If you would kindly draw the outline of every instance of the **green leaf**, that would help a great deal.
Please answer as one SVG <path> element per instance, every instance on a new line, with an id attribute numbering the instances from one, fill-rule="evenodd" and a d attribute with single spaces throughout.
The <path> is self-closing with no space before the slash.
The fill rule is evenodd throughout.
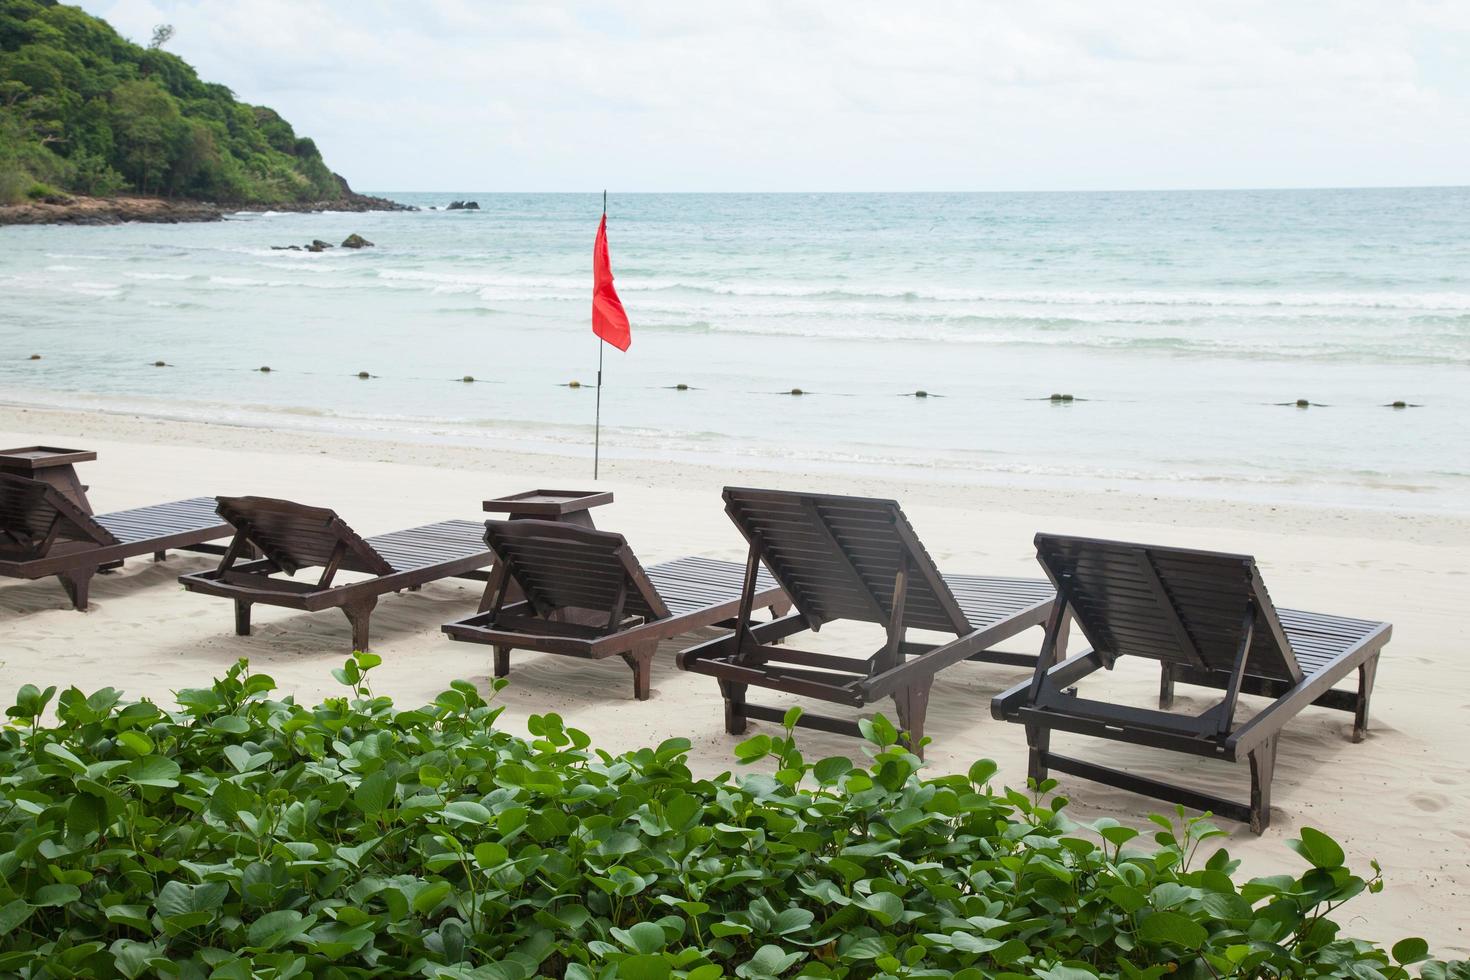
<path id="1" fill-rule="evenodd" d="M 750 978 L 778 977 L 803 957 L 801 952 L 788 953 L 779 946 L 772 944 L 767 944 L 760 947 L 747 962 L 736 968 L 737 976 Z"/>
<path id="2" fill-rule="evenodd" d="M 135 755 L 147 755 L 153 751 L 153 743 L 148 737 L 139 732 L 133 731 L 124 731 L 117 734 L 116 740 L 119 745 Z"/>
<path id="3" fill-rule="evenodd" d="M 37 907 L 57 907 L 81 900 L 81 891 L 75 885 L 67 884 L 50 884 L 37 889 L 30 900 L 30 904 Z"/>
<path id="4" fill-rule="evenodd" d="M 735 745 L 734 753 L 737 759 L 743 763 L 753 762 L 769 754 L 771 747 L 771 741 L 769 736 L 765 734 L 758 734 Z"/>
<path id="5" fill-rule="evenodd" d="M 1174 945 L 1193 950 L 1202 947 L 1208 939 L 1208 933 L 1202 926 L 1186 916 L 1179 913 L 1167 911 L 1155 911 L 1142 921 L 1139 931 L 1140 937 L 1149 942 Z"/>
<path id="6" fill-rule="evenodd" d="M 449 803 L 445 806 L 443 813 L 446 819 L 453 822 L 480 825 L 491 823 L 492 816 L 489 810 L 481 804 L 473 801 L 460 800 Z"/>
<path id="7" fill-rule="evenodd" d="M 884 925 L 891 925 L 899 921 L 904 911 L 903 901 L 896 895 L 886 892 L 876 892 L 857 900 L 855 904 L 870 911 L 875 918 Z"/>
<path id="8" fill-rule="evenodd" d="M 853 765 L 850 759 L 844 756 L 835 756 L 825 758 L 817 762 L 813 768 L 813 773 L 819 784 L 824 785 L 834 784 L 843 776 L 852 770 Z"/>
<path id="9" fill-rule="evenodd" d="M 79 758 L 63 745 L 56 743 L 48 743 L 43 746 L 43 751 L 54 758 L 59 760 L 75 773 L 79 775 L 86 773 L 87 767 Z"/>
<path id="10" fill-rule="evenodd" d="M 480 867 L 485 869 L 497 867 L 506 862 L 509 857 L 508 850 L 502 844 L 495 842 L 483 842 L 475 846 L 473 853 L 476 862 Z"/>
<path id="11" fill-rule="evenodd" d="M 0 908 L 0 935 L 8 934 L 27 920 L 34 910 L 24 899 L 17 898 Z"/>
<path id="12" fill-rule="evenodd" d="M 616 976 L 628 980 L 664 980 L 672 975 L 672 967 L 663 956 L 654 954 L 638 954 L 625 957 L 618 961 Z"/>
<path id="13" fill-rule="evenodd" d="M 1429 957 L 1429 948 L 1427 942 L 1421 938 L 1414 937 L 1404 939 L 1395 944 L 1392 948 L 1391 954 L 1395 962 L 1401 965 L 1406 965 L 1419 962 Z"/>
<path id="14" fill-rule="evenodd" d="M 1342 866 L 1345 860 L 1344 851 L 1337 842 L 1327 835 L 1311 827 L 1302 827 L 1300 840 L 1288 840 L 1288 845 L 1316 868 L 1331 870 Z"/>
<path id="15" fill-rule="evenodd" d="M 663 949 L 667 943 L 667 938 L 662 927 L 652 922 L 639 922 L 624 930 L 614 928 L 611 933 L 636 953 L 656 953 Z"/>
<path id="16" fill-rule="evenodd" d="M 369 815 L 375 815 L 387 809 L 394 798 L 395 782 L 385 771 L 380 770 L 363 778 L 353 794 L 353 800 L 358 809 Z"/>
<path id="17" fill-rule="evenodd" d="M 452 887 L 449 882 L 440 881 L 427 884 L 416 893 L 412 901 L 412 909 L 421 915 L 426 914 L 438 907 L 441 902 L 450 894 Z"/>
<path id="18" fill-rule="evenodd" d="M 157 755 L 149 755 L 133 761 L 124 771 L 126 778 L 136 784 L 162 788 L 175 788 L 178 784 L 177 778 L 181 771 L 180 766 L 171 759 Z"/>
<path id="19" fill-rule="evenodd" d="M 292 941 L 306 931 L 315 921 L 315 915 L 304 919 L 301 913 L 295 910 L 277 910 L 264 915 L 249 925 L 246 935 L 247 941 L 250 946 L 257 949 L 268 950 Z"/>

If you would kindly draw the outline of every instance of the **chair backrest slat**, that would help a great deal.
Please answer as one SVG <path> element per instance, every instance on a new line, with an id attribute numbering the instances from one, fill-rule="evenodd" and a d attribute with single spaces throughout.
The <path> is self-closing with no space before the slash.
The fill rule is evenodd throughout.
<path id="1" fill-rule="evenodd" d="M 579 609 L 613 615 L 621 604 L 621 617 L 640 616 L 649 621 L 670 617 L 670 611 L 621 535 L 547 520 L 487 520 L 485 540 L 536 609 L 543 614 L 562 609 Z"/>
<path id="2" fill-rule="evenodd" d="M 0 549 L 27 559 L 44 557 L 46 551 L 58 541 L 81 542 L 101 546 L 119 544 L 118 539 L 57 489 L 43 482 L 11 474 L 0 474 Z"/>
<path id="3" fill-rule="evenodd" d="M 965 634 L 971 629 L 956 599 L 895 500 L 729 487 L 724 492 L 727 513 L 748 541 L 758 545 L 760 558 L 803 615 L 816 621 L 847 619 L 886 624 L 893 613 L 894 585 L 901 563 L 909 569 L 902 620 L 902 627 Z"/>
<path id="4" fill-rule="evenodd" d="M 330 509 L 308 506 L 285 500 L 253 496 L 235 497 L 219 496 L 216 511 L 245 536 L 247 540 L 282 570 L 293 573 L 302 568 L 329 565 L 341 549 L 336 569 L 382 575 L 394 573 L 394 567 Z"/>
<path id="5" fill-rule="evenodd" d="M 1093 648 L 1109 656 L 1134 655 L 1198 669 L 1230 673 L 1236 663 L 1248 607 L 1254 602 L 1255 620 L 1245 672 L 1295 683 L 1302 672 L 1251 556 L 1129 543 L 1041 533 L 1035 536 L 1038 557 Z"/>

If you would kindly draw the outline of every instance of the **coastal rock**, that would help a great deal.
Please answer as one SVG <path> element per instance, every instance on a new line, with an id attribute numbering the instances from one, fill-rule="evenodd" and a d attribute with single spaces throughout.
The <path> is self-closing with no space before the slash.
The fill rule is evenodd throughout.
<path id="1" fill-rule="evenodd" d="M 347 248 L 358 249 L 366 247 L 374 247 L 374 243 L 365 239 L 357 233 L 351 233 L 342 243 L 342 247 Z"/>
<path id="2" fill-rule="evenodd" d="M 328 246 L 319 242 L 313 242 L 305 247 L 305 250 L 311 252 L 323 252 Z"/>
<path id="3" fill-rule="evenodd" d="M 163 223 L 219 221 L 232 214 L 268 211 L 303 213 L 330 211 L 357 212 L 382 211 L 417 211 L 417 208 L 383 198 L 355 193 L 341 175 L 333 174 L 340 194 L 335 199 L 303 202 L 279 202 L 268 205 L 241 203 L 178 200 L 139 196 L 94 197 L 72 196 L 53 204 L 47 200 L 0 206 L 0 225 L 41 224 L 111 225 L 127 222 Z"/>
<path id="4" fill-rule="evenodd" d="M 314 239 L 311 244 L 312 250 L 323 250 L 333 248 L 333 245 L 320 239 Z"/>
<path id="5" fill-rule="evenodd" d="M 0 225 L 47 224 L 108 225 L 126 222 L 167 223 L 222 220 L 222 213 L 218 207 L 210 203 L 173 201 L 156 198 L 130 197 L 99 198 L 78 196 L 63 199 L 57 198 L 0 207 Z"/>
<path id="6" fill-rule="evenodd" d="M 476 201 L 463 201 L 457 200 L 452 202 L 447 206 L 446 210 L 480 210 L 480 207 Z"/>

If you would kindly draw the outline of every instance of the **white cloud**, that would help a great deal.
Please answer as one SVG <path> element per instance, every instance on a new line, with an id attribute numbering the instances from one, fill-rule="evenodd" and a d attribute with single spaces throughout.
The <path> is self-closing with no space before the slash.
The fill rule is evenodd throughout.
<path id="1" fill-rule="evenodd" d="M 1465 183 L 1470 152 L 1470 4 L 1416 0 L 1140 2 L 1065 0 L 1045 3 L 861 0 L 783 3 L 537 2 L 282 0 L 87 0 L 82 5 L 137 40 L 162 21 L 177 26 L 171 49 L 244 99 L 271 105 L 320 145 L 329 162 L 361 188 L 409 190 L 708 190 L 1065 189 Z"/>

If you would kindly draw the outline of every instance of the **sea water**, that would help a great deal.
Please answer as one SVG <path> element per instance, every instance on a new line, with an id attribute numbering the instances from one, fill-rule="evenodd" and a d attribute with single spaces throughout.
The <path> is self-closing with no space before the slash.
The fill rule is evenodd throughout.
<path id="1" fill-rule="evenodd" d="M 803 472 L 857 470 L 944 481 L 1108 489 L 1470 512 L 1470 188 L 1127 193 L 947 194 L 611 194 L 608 207 L 612 263 L 634 333 L 629 353 L 605 352 L 601 446 L 609 456 L 713 462 Z M 589 326 L 592 246 L 601 194 L 389 194 L 426 210 L 410 213 L 241 214 L 215 224 L 0 228 L 0 400 L 591 456 L 598 348 Z M 313 253 L 272 248 L 354 233 L 377 245 Z M 479 211 L 428 210 L 460 197 L 477 200 Z"/>

